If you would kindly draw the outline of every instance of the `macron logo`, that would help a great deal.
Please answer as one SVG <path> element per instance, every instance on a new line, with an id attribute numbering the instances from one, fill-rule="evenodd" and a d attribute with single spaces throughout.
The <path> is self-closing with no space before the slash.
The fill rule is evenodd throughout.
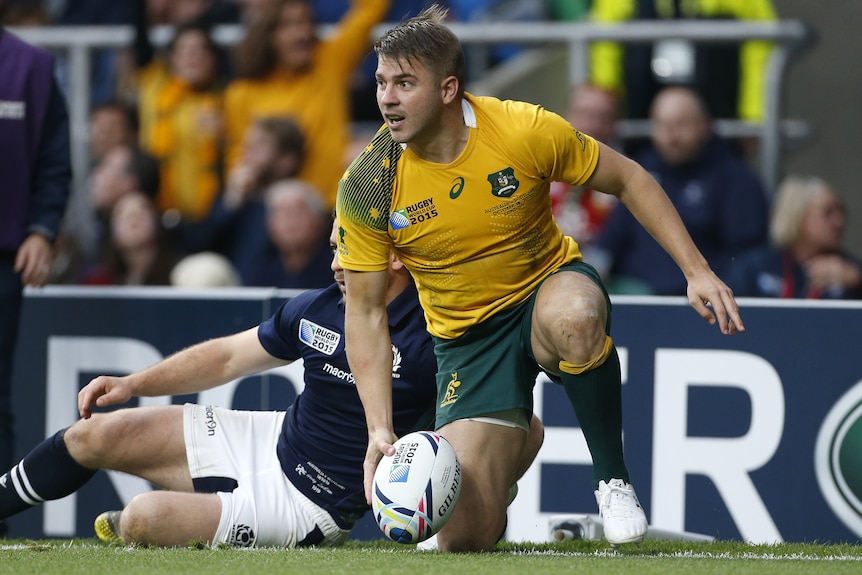
<path id="1" fill-rule="evenodd" d="M 10 101 L 0 100 L 0 119 L 8 119 L 21 120 L 26 117 L 26 102 L 22 101 Z"/>

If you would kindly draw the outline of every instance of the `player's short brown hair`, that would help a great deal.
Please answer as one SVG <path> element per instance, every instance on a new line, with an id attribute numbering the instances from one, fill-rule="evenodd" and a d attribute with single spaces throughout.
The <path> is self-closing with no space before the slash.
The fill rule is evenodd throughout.
<path id="1" fill-rule="evenodd" d="M 459 95 L 463 95 L 465 80 L 465 60 L 462 47 L 459 40 L 451 30 L 443 24 L 448 14 L 448 10 L 435 4 L 413 18 L 404 21 L 394 28 L 389 30 L 375 42 L 373 47 L 377 56 L 414 64 L 419 63 L 430 70 L 437 79 L 441 80 L 453 75 L 459 81 Z"/>

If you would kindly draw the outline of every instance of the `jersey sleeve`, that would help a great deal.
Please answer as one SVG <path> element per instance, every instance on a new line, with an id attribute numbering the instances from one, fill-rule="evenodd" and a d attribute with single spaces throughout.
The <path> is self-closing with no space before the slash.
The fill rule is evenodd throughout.
<path id="1" fill-rule="evenodd" d="M 577 130 L 566 120 L 557 114 L 537 106 L 532 119 L 518 140 L 526 145 L 526 152 L 533 162 L 540 175 L 546 179 L 581 186 L 592 174 L 598 164 L 599 148 L 598 143 L 592 137 Z"/>
<path id="2" fill-rule="evenodd" d="M 299 359 L 301 355 L 298 345 L 298 327 L 303 311 L 320 290 L 311 290 L 303 293 L 284 302 L 270 318 L 262 322 L 258 328 L 258 338 L 261 344 L 270 355 L 288 361 Z"/>
<path id="3" fill-rule="evenodd" d="M 382 128 L 363 151 L 346 170 L 339 183 L 336 205 L 336 212 L 338 220 L 338 238 L 337 245 L 339 261 L 343 268 L 353 271 L 383 271 L 388 269 L 392 242 L 388 232 L 388 222 L 390 214 L 397 161 L 402 151 L 401 147 L 391 139 L 387 128 Z"/>

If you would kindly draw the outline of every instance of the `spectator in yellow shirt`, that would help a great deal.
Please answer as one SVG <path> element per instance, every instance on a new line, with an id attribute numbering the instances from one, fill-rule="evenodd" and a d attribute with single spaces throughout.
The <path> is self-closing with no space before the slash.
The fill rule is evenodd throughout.
<path id="1" fill-rule="evenodd" d="M 137 79 L 138 85 L 137 95 L 140 119 L 140 141 L 142 148 L 160 161 L 161 181 L 157 202 L 159 210 L 167 216 L 165 220 L 169 225 L 200 221 L 208 215 L 222 186 L 223 174 L 223 92 L 220 70 L 220 52 L 205 25 L 193 22 L 178 25 L 165 58 L 155 58 L 149 41 L 145 11 L 141 9 L 137 19 L 136 54 L 138 69 Z"/>
<path id="2" fill-rule="evenodd" d="M 390 0 L 351 0 L 351 6 L 331 34 L 322 39 L 318 39 L 311 1 L 306 0 L 274 0 L 249 27 L 245 37 L 238 47 L 235 61 L 238 78 L 229 84 L 225 97 L 227 148 L 227 165 L 232 166 L 239 160 L 243 134 L 250 123 L 259 116 L 292 115 L 303 131 L 306 141 L 306 156 L 300 176 L 323 192 L 330 208 L 334 206 L 337 183 L 343 170 L 343 159 L 350 135 L 350 89 L 353 72 L 370 50 L 371 31 L 384 17 L 390 5 Z"/>

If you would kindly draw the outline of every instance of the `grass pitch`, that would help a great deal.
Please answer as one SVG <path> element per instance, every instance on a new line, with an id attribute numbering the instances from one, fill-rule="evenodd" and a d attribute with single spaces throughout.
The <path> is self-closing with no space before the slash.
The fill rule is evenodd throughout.
<path id="1" fill-rule="evenodd" d="M 350 541 L 342 548 L 281 550 L 273 549 L 242 550 L 227 548 L 215 549 L 193 544 L 186 548 L 158 549 L 106 544 L 94 539 L 32 541 L 12 540 L 0 541 L 0 574 L 66 575 L 235 575 L 246 573 L 257 575 L 282 575 L 286 573 L 359 575 L 364 574 L 449 575 L 463 573 L 474 575 L 547 575 L 579 573 L 610 575 L 755 574 L 759 575 L 830 574 L 862 574 L 862 546 L 807 544 L 750 545 L 738 542 L 681 542 L 648 540 L 641 546 L 627 545 L 615 550 L 602 541 L 571 541 L 557 544 L 500 543 L 494 552 L 483 554 L 445 554 L 417 552 L 413 546 L 381 541 Z"/>

